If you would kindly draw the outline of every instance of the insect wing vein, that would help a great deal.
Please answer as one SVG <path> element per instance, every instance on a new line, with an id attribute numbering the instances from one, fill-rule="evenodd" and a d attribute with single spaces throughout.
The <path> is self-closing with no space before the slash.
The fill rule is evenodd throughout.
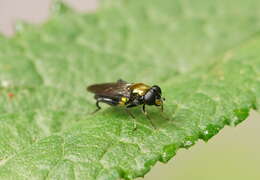
<path id="1" fill-rule="evenodd" d="M 121 83 L 112 83 L 96 84 L 92 85 L 87 88 L 87 90 L 97 95 L 104 96 L 108 97 L 121 96 L 129 97 L 130 95 L 129 89 L 128 88 L 129 84 L 120 82 Z"/>

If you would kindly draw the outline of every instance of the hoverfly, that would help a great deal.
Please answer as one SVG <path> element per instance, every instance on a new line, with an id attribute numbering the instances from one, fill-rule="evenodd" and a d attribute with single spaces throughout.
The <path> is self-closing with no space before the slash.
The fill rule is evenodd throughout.
<path id="1" fill-rule="evenodd" d="M 91 85 L 87 87 L 87 90 L 95 94 L 94 97 L 96 100 L 96 105 L 97 109 L 92 113 L 94 113 L 100 110 L 101 108 L 99 104 L 100 102 L 105 103 L 112 106 L 122 106 L 126 107 L 125 109 L 130 116 L 134 119 L 136 118 L 128 111 L 128 107 L 129 108 L 137 106 L 142 105 L 142 111 L 147 117 L 150 121 L 153 127 L 155 128 L 155 126 L 150 119 L 147 114 L 145 107 L 147 105 L 153 105 L 161 107 L 161 111 L 163 111 L 163 101 L 166 99 L 161 96 L 162 94 L 161 89 L 160 87 L 156 85 L 150 86 L 143 83 L 127 83 L 127 82 L 120 79 L 116 82 L 112 83 L 107 83 L 97 84 Z M 136 129 L 136 124 L 134 120 L 134 129 Z"/>

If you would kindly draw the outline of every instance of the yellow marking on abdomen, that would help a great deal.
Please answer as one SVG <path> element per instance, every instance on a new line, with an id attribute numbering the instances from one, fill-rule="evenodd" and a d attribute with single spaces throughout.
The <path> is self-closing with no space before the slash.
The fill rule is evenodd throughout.
<path id="1" fill-rule="evenodd" d="M 125 97 L 121 97 L 119 104 L 121 106 L 125 105 L 126 103 L 127 101 L 128 103 L 129 98 Z"/>

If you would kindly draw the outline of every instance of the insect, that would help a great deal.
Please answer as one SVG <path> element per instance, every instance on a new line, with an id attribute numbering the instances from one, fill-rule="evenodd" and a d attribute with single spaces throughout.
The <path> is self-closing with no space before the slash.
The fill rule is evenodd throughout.
<path id="1" fill-rule="evenodd" d="M 146 105 L 154 105 L 160 107 L 163 112 L 163 101 L 166 100 L 162 96 L 161 88 L 156 85 L 150 86 L 143 83 L 129 83 L 120 79 L 116 82 L 110 83 L 95 84 L 87 87 L 87 90 L 95 94 L 94 97 L 96 100 L 96 105 L 97 109 L 93 113 L 98 112 L 101 108 L 99 104 L 100 102 L 105 103 L 112 106 L 121 106 L 126 107 L 125 109 L 130 116 L 134 119 L 136 118 L 133 115 L 128 109 L 129 108 L 138 106 L 142 104 L 142 111 L 150 121 L 153 127 L 156 128 L 155 126 L 147 114 Z M 134 129 L 136 129 L 136 124 L 134 120 Z"/>

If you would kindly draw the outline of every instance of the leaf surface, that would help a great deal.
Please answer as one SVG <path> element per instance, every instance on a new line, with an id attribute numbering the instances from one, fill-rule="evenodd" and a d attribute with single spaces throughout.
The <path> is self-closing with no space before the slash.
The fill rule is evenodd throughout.
<path id="1" fill-rule="evenodd" d="M 78 14 L 60 2 L 56 3 L 52 17 L 43 25 L 34 25 L 18 24 L 19 32 L 11 39 L 0 36 L 0 130 L 0 179 L 131 179 L 145 175 L 157 161 L 167 162 L 179 148 L 188 148 L 200 139 L 207 141 L 226 125 L 236 125 L 245 120 L 251 109 L 259 109 L 260 95 L 260 35 L 256 33 L 259 28 L 259 1 L 233 3 L 233 1 L 169 1 L 150 0 L 114 1 L 107 0 L 95 14 Z M 132 82 L 144 82 L 148 84 L 159 84 L 166 98 L 165 112 L 162 116 L 157 108 L 149 107 L 148 111 L 159 130 L 154 130 L 151 125 L 138 108 L 132 110 L 137 120 L 137 130 L 133 132 L 133 121 L 122 109 L 103 106 L 103 110 L 95 115 L 89 114 L 96 108 L 91 94 L 85 91 L 87 85 L 94 83 L 115 81 L 120 78 Z"/>

